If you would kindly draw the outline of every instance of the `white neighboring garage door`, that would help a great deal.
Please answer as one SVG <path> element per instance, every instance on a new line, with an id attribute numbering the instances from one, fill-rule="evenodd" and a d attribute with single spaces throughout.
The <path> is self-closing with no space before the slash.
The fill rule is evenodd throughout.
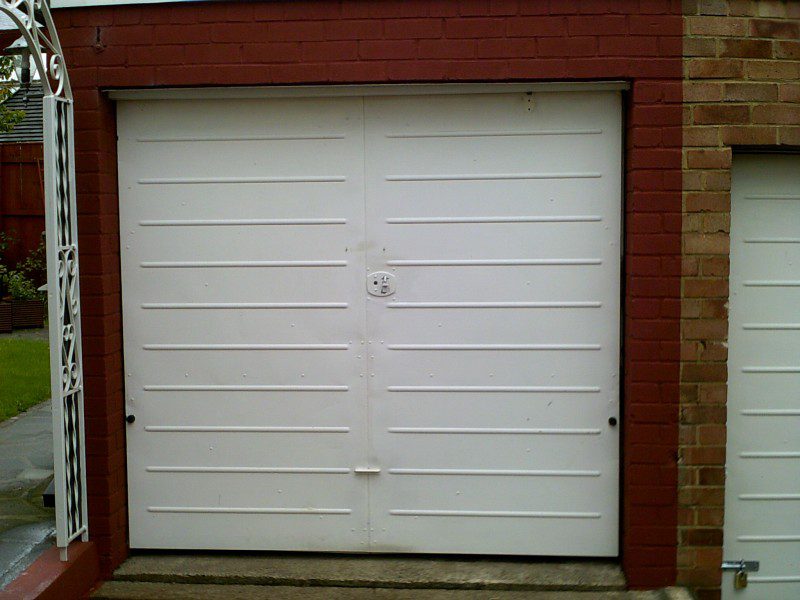
<path id="1" fill-rule="evenodd" d="M 618 429 L 608 422 L 618 416 L 621 177 L 621 112 L 618 92 L 551 92 L 528 97 L 524 93 L 287 99 L 123 101 L 119 103 L 119 163 L 126 385 L 129 414 L 137 416 L 127 435 L 131 547 L 479 553 L 616 556 L 618 531 Z M 389 296 L 367 294 L 367 286 L 397 290 Z"/>
<path id="2" fill-rule="evenodd" d="M 768 155 L 745 155 L 734 158 L 732 183 L 728 427 L 724 540 L 724 559 L 760 561 L 760 571 L 749 575 L 749 586 L 743 590 L 733 590 L 733 573 L 727 573 L 723 585 L 723 597 L 747 600 L 795 600 L 800 594 L 800 156 Z"/>

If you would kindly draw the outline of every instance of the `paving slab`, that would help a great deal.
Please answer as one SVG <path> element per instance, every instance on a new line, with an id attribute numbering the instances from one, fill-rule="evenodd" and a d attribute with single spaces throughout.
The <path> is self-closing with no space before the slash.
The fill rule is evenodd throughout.
<path id="1" fill-rule="evenodd" d="M 31 408 L 27 411 L 0 424 L 0 492 L 24 487 L 29 488 L 52 475 L 53 463 L 52 422 L 51 404 L 49 400 Z"/>
<path id="2" fill-rule="evenodd" d="M 4 531 L 0 540 L 0 591 L 25 570 L 46 549 L 55 543 L 55 529 L 53 521 L 45 521 L 26 524 Z"/>
<path id="3" fill-rule="evenodd" d="M 0 588 L 4 587 L 52 543 L 51 538 L 54 527 L 54 511 L 42 506 L 42 494 L 53 475 L 52 419 L 49 400 L 19 415 L 0 424 Z"/>
<path id="4" fill-rule="evenodd" d="M 624 590 L 625 580 L 618 563 L 597 561 L 533 562 L 528 559 L 508 559 L 492 560 L 481 557 L 470 559 L 459 558 L 346 555 L 249 554 L 191 554 L 154 553 L 132 556 L 113 574 L 116 581 L 129 581 L 197 584 L 270 585 L 450 589 L 519 590 L 553 591 L 558 590 L 602 591 Z"/>
<path id="5" fill-rule="evenodd" d="M 31 468 L 23 471 L 17 476 L 21 481 L 40 482 L 53 476 L 54 472 L 52 469 L 45 469 Z"/>
<path id="6" fill-rule="evenodd" d="M 248 585 L 209 585 L 112 581 L 106 583 L 91 597 L 95 600 L 308 600 L 667 600 L 661 591 L 641 592 L 615 591 L 611 592 L 537 591 L 399 589 L 376 588 L 270 586 Z"/>

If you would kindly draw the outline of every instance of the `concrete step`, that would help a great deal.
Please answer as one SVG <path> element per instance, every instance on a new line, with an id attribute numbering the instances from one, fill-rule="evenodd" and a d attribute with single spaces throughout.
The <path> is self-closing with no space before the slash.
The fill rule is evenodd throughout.
<path id="1" fill-rule="evenodd" d="M 668 600 L 672 597 L 665 591 L 637 592 L 607 591 L 603 592 L 544 591 L 465 590 L 395 589 L 381 588 L 269 586 L 253 585 L 183 584 L 121 581 L 109 581 L 91 596 L 96 600 L 394 600 Z"/>
<path id="2" fill-rule="evenodd" d="M 522 559 L 508 559 L 492 560 L 481 557 L 470 559 L 443 557 L 407 557 L 363 555 L 273 554 L 157 554 L 132 555 L 115 573 L 113 579 L 117 581 L 159 583 L 252 586 L 279 586 L 353 588 L 431 589 L 529 591 L 620 591 L 625 589 L 625 579 L 618 564 L 598 561 L 538 562 Z"/>

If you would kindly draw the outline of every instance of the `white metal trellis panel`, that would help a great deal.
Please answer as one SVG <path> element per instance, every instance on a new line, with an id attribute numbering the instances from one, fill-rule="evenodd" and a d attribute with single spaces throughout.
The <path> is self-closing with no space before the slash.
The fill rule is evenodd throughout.
<path id="1" fill-rule="evenodd" d="M 67 558 L 66 547 L 77 538 L 88 539 L 88 532 L 83 405 L 83 385 L 76 198 L 75 187 L 73 101 L 69 79 L 57 34 L 47 0 L 0 0 L 0 8 L 17 26 L 29 49 L 44 90 L 43 119 L 46 240 L 47 238 L 48 309 L 50 348 L 51 397 L 53 412 L 54 476 L 57 542 L 63 561 Z"/>
<path id="2" fill-rule="evenodd" d="M 729 369 L 724 550 L 724 559 L 760 561 L 760 571 L 750 574 L 747 589 L 734 590 L 732 572 L 724 573 L 722 598 L 748 600 L 794 600 L 800 597 L 800 222 L 800 155 L 743 155 L 734 157 L 732 179 Z"/>
<path id="3" fill-rule="evenodd" d="M 45 184 L 48 279 L 48 311 L 50 334 L 50 348 L 56 504 L 58 546 L 64 548 L 79 536 L 88 538 L 83 402 L 83 392 L 79 273 L 74 171 L 73 108 L 71 100 L 49 96 L 44 98 L 43 113 L 45 126 L 44 159 L 47 166 Z"/>

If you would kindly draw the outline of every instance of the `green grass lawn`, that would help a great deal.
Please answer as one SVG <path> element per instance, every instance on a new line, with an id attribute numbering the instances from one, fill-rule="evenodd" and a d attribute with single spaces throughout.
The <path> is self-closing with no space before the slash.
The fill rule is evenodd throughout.
<path id="1" fill-rule="evenodd" d="M 49 354 L 48 343 L 42 340 L 12 339 L 0 339 L 0 422 L 12 417 L 49 398 L 50 393 Z"/>

